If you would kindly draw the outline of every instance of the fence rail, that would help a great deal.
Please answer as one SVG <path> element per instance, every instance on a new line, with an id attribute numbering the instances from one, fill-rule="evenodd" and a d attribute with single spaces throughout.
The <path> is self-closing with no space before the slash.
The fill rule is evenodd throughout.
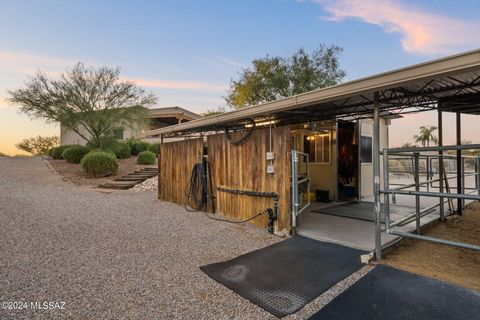
<path id="1" fill-rule="evenodd" d="M 480 144 L 471 145 L 449 146 L 417 148 L 385 148 L 381 154 L 383 155 L 384 187 L 380 192 L 384 196 L 385 216 L 385 232 L 389 234 L 437 243 L 464 248 L 480 251 L 480 246 L 472 244 L 421 235 L 421 228 L 420 219 L 436 207 L 440 207 L 440 217 L 443 221 L 445 200 L 460 199 L 458 210 L 462 208 L 465 200 L 480 200 L 480 157 L 463 155 L 459 158 L 455 156 L 439 154 L 435 155 L 421 155 L 422 152 L 428 152 L 456 150 L 457 152 L 463 150 L 480 150 Z M 390 195 L 394 201 L 396 195 L 405 195 L 415 197 L 415 213 L 392 222 L 390 214 Z M 414 183 L 406 184 L 390 184 L 390 173 L 397 174 L 404 173 L 413 175 Z M 415 220 L 415 228 L 416 234 L 406 232 L 393 228 L 411 219 Z M 439 202 L 422 210 L 420 207 L 421 197 L 434 197 L 439 198 Z M 450 193 L 448 181 L 455 178 L 457 182 L 456 189 L 462 192 Z M 390 170 L 391 161 L 401 161 L 404 170 Z M 475 176 L 475 187 L 468 187 L 464 184 L 467 176 Z M 426 181 L 420 181 L 420 174 L 426 175 Z M 445 169 L 445 159 L 449 164 L 449 169 Z M 426 186 L 426 191 L 420 190 L 422 186 Z M 430 188 L 440 190 L 431 192 Z M 452 162 L 455 167 L 452 171 Z M 438 181 L 438 186 L 433 184 Z M 439 178 L 433 178 L 436 174 Z M 413 188 L 415 190 L 407 190 Z"/>

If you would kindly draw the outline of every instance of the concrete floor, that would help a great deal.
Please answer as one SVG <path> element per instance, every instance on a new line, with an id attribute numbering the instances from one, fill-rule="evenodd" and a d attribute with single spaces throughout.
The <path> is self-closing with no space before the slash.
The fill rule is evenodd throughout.
<path id="1" fill-rule="evenodd" d="M 375 231 L 373 222 L 312 212 L 312 210 L 317 210 L 327 207 L 345 204 L 347 202 L 336 202 L 324 203 L 312 202 L 310 206 L 301 215 L 298 220 L 297 234 L 322 241 L 330 242 L 368 251 L 373 251 L 375 247 Z M 415 211 L 415 197 L 406 195 L 397 195 L 396 200 L 397 208 L 396 213 L 391 213 L 391 221 L 394 221 Z M 408 184 L 413 182 L 412 176 L 391 175 L 390 179 L 390 183 L 401 184 Z M 439 218 L 439 210 L 438 207 L 434 211 L 421 218 L 421 226 L 425 225 Z M 420 206 L 422 209 L 438 203 L 439 199 L 432 197 L 420 197 Z M 387 246 L 401 237 L 388 235 L 383 231 L 381 237 L 382 246 Z M 411 232 L 415 230 L 415 220 L 405 225 L 395 227 L 398 231 Z M 467 187 L 475 187 L 475 182 L 473 177 L 466 177 L 465 182 Z M 373 202 L 373 196 L 362 200 L 368 202 Z M 448 214 L 448 206 L 445 202 L 445 214 Z M 457 201 L 455 199 L 453 203 L 456 210 Z M 451 188 L 451 193 L 456 193 L 455 188 Z M 421 191 L 427 191 L 427 187 L 422 187 Z M 431 188 L 431 191 L 438 192 L 438 189 Z M 426 178 L 421 177 L 421 182 Z M 403 208 L 399 213 L 399 208 Z M 472 201 L 466 201 L 467 204 Z M 381 199 L 383 203 L 383 195 Z"/>
<path id="2" fill-rule="evenodd" d="M 331 242 L 350 247 L 369 251 L 373 251 L 375 247 L 375 227 L 373 222 L 324 214 L 314 212 L 310 211 L 323 207 L 322 204 L 312 203 L 312 207 L 302 213 L 299 224 L 296 231 L 300 235 L 322 241 Z M 435 211 L 421 218 L 421 225 L 424 225 L 439 218 L 439 214 Z M 399 237 L 387 234 L 382 231 L 382 246 L 385 246 L 400 238 Z M 412 222 L 397 228 L 402 231 L 409 232 L 415 230 L 415 222 Z M 337 203 L 333 202 L 328 204 L 329 206 L 336 205 L 340 205 L 343 203 Z M 411 210 L 405 211 L 406 216 L 415 209 L 411 207 Z M 397 213 L 396 218 L 401 217 Z"/>

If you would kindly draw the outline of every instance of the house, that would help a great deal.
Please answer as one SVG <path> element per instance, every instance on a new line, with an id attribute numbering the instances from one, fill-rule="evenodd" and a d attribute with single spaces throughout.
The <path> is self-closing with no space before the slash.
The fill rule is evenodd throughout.
<path id="1" fill-rule="evenodd" d="M 124 129 L 120 128 L 113 131 L 113 135 L 119 140 L 123 140 L 131 138 L 139 138 L 148 142 L 157 142 L 158 139 L 151 138 L 144 136 L 144 131 L 149 130 L 153 130 L 162 128 L 176 124 L 183 123 L 193 120 L 202 118 L 202 116 L 180 107 L 176 106 L 175 107 L 155 108 L 148 110 L 150 120 L 147 128 L 146 128 L 140 132 L 128 128 Z M 75 144 L 85 145 L 87 141 L 71 130 L 61 125 L 60 130 L 60 145 Z M 89 135 L 85 130 L 84 135 L 89 136 Z"/>
<path id="2" fill-rule="evenodd" d="M 478 246 L 421 236 L 421 225 L 436 220 L 443 221 L 445 216 L 445 199 L 456 199 L 456 207 L 451 209 L 461 214 L 463 200 L 480 200 L 480 162 L 476 164 L 474 194 L 465 192 L 465 170 L 460 164 L 462 160 L 461 150 L 480 149 L 480 145 L 461 145 L 461 114 L 480 114 L 480 50 L 475 50 L 411 66 L 254 106 L 163 128 L 151 130 L 146 133 L 148 137 L 190 137 L 185 140 L 161 144 L 159 163 L 159 199 L 185 205 L 196 206 L 201 210 L 221 213 L 228 218 L 238 221 L 245 221 L 280 234 L 302 232 L 306 235 L 367 250 L 374 249 L 377 259 L 381 259 L 382 248 L 393 243 L 401 236 L 478 250 Z M 421 148 L 389 148 L 388 143 L 388 127 L 391 120 L 403 114 L 421 112 L 431 110 L 438 112 L 439 146 Z M 434 191 L 432 181 L 421 182 L 416 171 L 414 183 L 396 187 L 390 186 L 388 161 L 390 156 L 403 156 L 418 169 L 421 153 L 435 152 L 437 164 L 443 163 L 443 152 L 456 151 L 456 176 L 436 178 Z M 444 112 L 456 113 L 456 146 L 443 146 L 442 116 Z M 316 200 L 315 190 L 322 201 L 357 201 L 343 208 L 343 213 L 310 214 L 325 209 L 330 203 L 312 202 Z M 408 197 L 413 205 L 411 212 L 401 207 L 396 217 L 391 211 L 399 197 Z M 455 192 L 450 192 L 447 180 L 456 179 Z M 190 181 L 197 181 L 203 188 L 190 189 Z M 424 198 L 430 199 L 428 206 Z"/>

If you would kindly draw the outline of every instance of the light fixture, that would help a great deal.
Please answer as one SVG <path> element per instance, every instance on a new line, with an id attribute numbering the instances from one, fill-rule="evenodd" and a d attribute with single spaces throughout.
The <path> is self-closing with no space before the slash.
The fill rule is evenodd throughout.
<path id="1" fill-rule="evenodd" d="M 256 126 L 266 126 L 277 123 L 277 120 L 271 120 L 269 121 L 256 122 L 255 125 Z M 248 128 L 252 127 L 254 125 L 252 124 L 246 124 L 245 127 Z"/>

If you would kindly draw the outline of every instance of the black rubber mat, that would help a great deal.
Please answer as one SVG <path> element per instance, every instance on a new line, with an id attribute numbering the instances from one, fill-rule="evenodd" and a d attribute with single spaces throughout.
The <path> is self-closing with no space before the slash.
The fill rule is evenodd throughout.
<path id="1" fill-rule="evenodd" d="M 369 319 L 374 320 L 378 319 L 401 320 L 465 320 L 480 319 L 480 293 L 472 290 L 467 289 L 436 280 L 381 265 L 376 267 L 361 279 L 313 316 L 310 320 L 344 320 Z"/>
<path id="2" fill-rule="evenodd" d="M 271 313 L 279 317 L 293 313 L 301 308 L 307 303 L 343 279 L 361 268 L 360 255 L 366 252 L 330 243 L 321 242 L 299 236 L 291 238 L 259 250 L 254 251 L 225 262 L 212 264 L 199 268 L 212 278 Z"/>
<path id="3" fill-rule="evenodd" d="M 373 222 L 374 220 L 374 203 L 366 202 L 361 202 L 359 203 L 350 203 L 333 206 L 312 210 L 312 212 L 324 214 L 344 217 Z M 390 205 L 390 213 L 393 214 L 397 213 L 399 214 L 406 215 L 409 213 L 413 212 L 414 208 L 402 206 L 394 205 Z M 383 209 L 383 205 L 382 203 L 381 219 L 382 223 L 385 221 Z"/>

